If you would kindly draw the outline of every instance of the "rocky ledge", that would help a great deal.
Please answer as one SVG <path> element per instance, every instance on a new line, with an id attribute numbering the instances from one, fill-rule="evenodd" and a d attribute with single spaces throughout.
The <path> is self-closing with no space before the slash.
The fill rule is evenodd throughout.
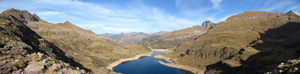
<path id="1" fill-rule="evenodd" d="M 295 74 L 299 74 L 300 72 L 299 67 L 300 69 L 300 57 L 295 59 L 294 59 L 286 61 L 287 62 L 283 62 L 278 65 L 274 71 L 270 72 L 266 72 L 266 74 L 289 74 L 294 73 Z"/>

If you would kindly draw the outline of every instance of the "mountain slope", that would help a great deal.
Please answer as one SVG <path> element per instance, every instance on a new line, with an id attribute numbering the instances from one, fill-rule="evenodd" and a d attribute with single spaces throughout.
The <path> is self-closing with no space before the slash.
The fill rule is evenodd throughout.
<path id="1" fill-rule="evenodd" d="M 55 24 L 49 23 L 40 19 L 36 20 L 30 20 L 30 18 L 25 18 L 28 17 L 34 17 L 38 18 L 37 16 L 33 16 L 29 12 L 12 9 L 3 12 L 1 15 L 6 17 L 13 18 L 17 18 L 21 20 L 26 20 L 23 23 L 35 31 L 40 35 L 50 42 L 51 42 L 56 45 L 64 51 L 66 55 L 72 58 L 82 64 L 83 66 L 88 68 L 92 70 L 93 72 L 98 73 L 104 74 L 105 73 L 111 73 L 113 72 L 105 68 L 108 64 L 113 62 L 119 59 L 124 58 L 131 57 L 137 54 L 150 52 L 149 51 L 145 46 L 133 44 L 124 45 L 114 41 L 114 40 L 100 36 L 98 36 L 89 30 L 86 30 L 82 29 L 67 21 L 63 23 L 59 23 Z M 25 15 L 24 13 L 29 13 Z"/>
<path id="2" fill-rule="evenodd" d="M 65 53 L 60 49 L 37 34 L 25 25 L 23 24 L 24 22 L 15 18 L 11 18 L 3 17 L 1 13 L 0 20 L 0 46 L 1 44 L 0 51 L 0 58 L 1 63 L 0 68 L 0 72 L 5 74 L 12 73 L 72 73 L 70 72 L 78 74 L 81 73 L 85 73 L 85 70 L 89 71 L 90 70 L 86 69 L 80 64 L 76 62 L 72 59 L 68 57 L 66 57 Z"/>
<path id="3" fill-rule="evenodd" d="M 166 48 L 173 48 L 180 44 L 181 43 L 191 40 L 193 40 L 193 39 L 198 37 L 203 34 L 207 32 L 206 31 L 214 26 L 216 24 L 214 24 L 208 20 L 208 21 L 203 22 L 202 26 L 195 26 L 184 29 L 178 30 L 176 30 L 172 32 L 162 35 L 151 35 L 150 37 L 143 39 L 143 41 L 144 45 L 145 45 L 151 48 L 159 48 L 157 49 Z"/>
<path id="4" fill-rule="evenodd" d="M 207 69 L 207 73 L 233 73 L 236 71 L 237 74 L 248 72 L 251 74 L 256 73 L 262 73 L 270 70 L 280 62 L 290 59 L 296 58 L 298 52 L 294 52 L 299 50 L 299 44 L 297 47 L 299 36 L 293 36 L 297 35 L 300 28 L 300 17 L 295 15 L 291 12 L 286 14 L 282 13 L 274 13 L 262 11 L 246 11 L 246 12 L 236 15 L 230 17 L 226 20 L 217 24 L 216 26 L 211 29 L 204 35 L 192 41 L 189 41 L 181 44 L 174 50 L 166 54 L 165 56 L 172 57 L 176 63 L 182 64 L 194 67 L 201 69 Z M 284 45 L 284 47 L 279 49 L 278 47 L 282 47 L 282 44 L 286 43 L 290 43 L 288 45 Z M 289 54 L 285 52 L 293 52 Z M 294 43 L 293 40 L 297 40 Z M 265 62 L 267 61 L 273 61 L 271 62 Z M 274 59 L 277 57 L 279 59 Z"/>

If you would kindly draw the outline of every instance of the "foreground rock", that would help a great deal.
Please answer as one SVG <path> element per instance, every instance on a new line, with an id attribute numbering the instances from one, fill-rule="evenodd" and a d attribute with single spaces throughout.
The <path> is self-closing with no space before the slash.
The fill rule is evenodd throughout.
<path id="1" fill-rule="evenodd" d="M 35 74 L 42 73 L 70 73 L 79 74 L 86 73 L 90 72 L 90 70 L 85 68 L 80 64 L 74 61 L 70 58 L 65 55 L 63 51 L 62 51 L 57 47 L 40 36 L 23 24 L 22 21 L 15 18 L 7 17 L 3 17 L 1 13 L 0 20 L 0 72 L 4 74 L 11 74 L 9 73 L 18 74 L 28 74 L 37 73 Z"/>
<path id="2" fill-rule="evenodd" d="M 295 59 L 294 59 L 286 61 L 287 62 L 283 62 L 276 66 L 278 67 L 274 68 L 276 69 L 270 72 L 266 72 L 266 74 L 281 74 L 279 73 L 284 74 L 292 74 L 290 73 L 299 74 L 300 72 L 299 68 L 300 70 L 300 57 Z"/>

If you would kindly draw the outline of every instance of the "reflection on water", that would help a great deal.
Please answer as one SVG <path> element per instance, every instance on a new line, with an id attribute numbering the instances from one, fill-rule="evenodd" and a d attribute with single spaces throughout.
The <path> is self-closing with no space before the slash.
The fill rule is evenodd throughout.
<path id="1" fill-rule="evenodd" d="M 114 71 L 119 73 L 128 74 L 189 74 L 189 72 L 183 71 L 179 69 L 166 66 L 159 63 L 158 61 L 166 62 L 167 64 L 167 61 L 162 59 L 158 59 L 154 58 L 154 55 L 157 54 L 162 54 L 165 52 L 158 52 L 154 51 L 152 56 L 149 56 L 135 60 L 124 63 L 117 66 L 113 68 Z"/>

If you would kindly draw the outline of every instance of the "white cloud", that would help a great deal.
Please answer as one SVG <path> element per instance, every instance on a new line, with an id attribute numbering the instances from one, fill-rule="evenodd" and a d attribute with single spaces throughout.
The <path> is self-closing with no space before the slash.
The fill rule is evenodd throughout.
<path id="1" fill-rule="evenodd" d="M 101 27 L 105 30 L 117 32 L 120 32 L 118 33 L 123 32 L 137 32 L 137 30 L 135 29 L 126 28 L 122 28 L 110 27 Z"/>
<path id="2" fill-rule="evenodd" d="M 210 0 L 213 4 L 213 8 L 216 9 L 220 7 L 220 2 L 221 4 L 222 0 Z"/>
<path id="3" fill-rule="evenodd" d="M 38 16 L 51 16 L 60 15 L 64 15 L 65 13 L 64 12 L 52 11 L 43 11 L 41 12 L 37 12 L 35 13 L 40 15 Z"/>
<path id="4" fill-rule="evenodd" d="M 300 14 L 300 13 L 299 13 L 295 11 L 294 12 L 295 14 L 299 16 Z"/>
<path id="5" fill-rule="evenodd" d="M 288 0 L 283 0 L 279 2 L 275 0 L 267 0 L 264 4 L 260 10 L 267 11 L 273 11 L 277 9 L 281 9 L 286 6 L 290 6 L 295 2 Z"/>
<path id="6" fill-rule="evenodd" d="M 81 24 L 77 24 L 79 27 L 87 29 L 90 28 L 98 28 L 104 26 L 106 24 L 99 22 L 95 22 L 91 21 L 91 22 Z"/>
<path id="7" fill-rule="evenodd" d="M 230 16 L 226 16 L 220 19 L 219 22 L 224 21 L 231 16 L 230 14 Z"/>

